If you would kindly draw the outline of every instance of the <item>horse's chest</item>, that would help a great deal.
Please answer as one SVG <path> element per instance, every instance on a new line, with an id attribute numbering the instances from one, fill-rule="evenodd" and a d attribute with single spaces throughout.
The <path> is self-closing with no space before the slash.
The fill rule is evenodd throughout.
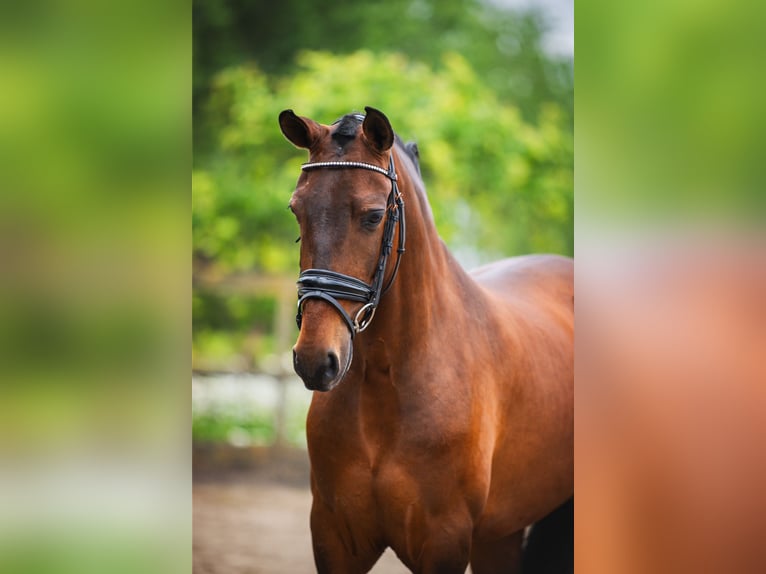
<path id="1" fill-rule="evenodd" d="M 396 525 L 394 529 L 401 529 L 426 499 L 453 499 L 467 494 L 457 491 L 457 483 L 466 484 L 461 475 L 466 471 L 465 461 L 456 461 L 473 449 L 465 449 L 470 427 L 469 409 L 462 403 L 445 403 L 450 408 L 434 408 L 434 400 L 427 400 L 426 393 L 404 396 L 399 392 L 405 386 L 401 380 L 397 385 L 385 360 L 368 362 L 356 380 L 350 380 L 345 395 L 322 396 L 310 415 L 309 449 L 312 453 L 312 474 L 319 493 L 326 503 L 352 520 L 361 516 L 374 516 L 381 524 Z"/>

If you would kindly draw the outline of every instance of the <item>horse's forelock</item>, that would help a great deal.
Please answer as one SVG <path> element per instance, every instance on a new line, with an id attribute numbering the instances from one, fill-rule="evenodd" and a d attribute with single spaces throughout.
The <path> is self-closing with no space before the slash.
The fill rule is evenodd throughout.
<path id="1" fill-rule="evenodd" d="M 332 124 L 336 127 L 331 136 L 333 140 L 344 146 L 348 142 L 356 138 L 357 131 L 363 120 L 364 116 L 354 113 L 345 115 Z"/>
<path id="2" fill-rule="evenodd" d="M 343 149 L 348 143 L 356 138 L 359 127 L 364 121 L 364 114 L 353 112 L 340 117 L 331 125 L 335 127 L 331 134 L 331 138 Z M 406 144 L 395 132 L 394 136 L 395 142 L 407 155 L 414 165 L 415 172 L 420 178 L 420 166 L 419 155 L 416 144 L 413 141 Z"/>

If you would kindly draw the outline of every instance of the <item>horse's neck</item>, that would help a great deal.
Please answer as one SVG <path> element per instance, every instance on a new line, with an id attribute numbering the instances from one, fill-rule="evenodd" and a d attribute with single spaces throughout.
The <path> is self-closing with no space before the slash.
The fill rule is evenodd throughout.
<path id="1" fill-rule="evenodd" d="M 382 298 L 377 314 L 364 338 L 367 343 L 359 350 L 368 362 L 381 363 L 395 358 L 400 362 L 415 357 L 422 358 L 428 347 L 428 337 L 433 337 L 433 328 L 442 328 L 444 320 L 456 321 L 462 310 L 454 308 L 456 303 L 469 305 L 479 297 L 478 288 L 456 261 L 439 237 L 433 221 L 424 190 L 416 188 L 415 180 L 410 171 L 405 175 L 400 175 L 401 188 L 406 204 L 407 231 L 406 250 L 402 256 L 400 270 L 389 290 Z M 400 166 L 403 160 L 397 158 Z"/>

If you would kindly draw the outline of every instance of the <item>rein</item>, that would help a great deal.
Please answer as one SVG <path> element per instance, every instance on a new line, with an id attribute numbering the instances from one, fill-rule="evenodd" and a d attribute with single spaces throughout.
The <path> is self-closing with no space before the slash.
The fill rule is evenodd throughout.
<path id="1" fill-rule="evenodd" d="M 391 286 L 398 272 L 401 256 L 405 250 L 406 226 L 405 222 L 404 201 L 398 188 L 392 153 L 389 159 L 389 166 L 388 170 L 372 164 L 350 161 L 336 161 L 307 163 L 302 165 L 302 171 L 326 168 L 341 168 L 364 169 L 380 173 L 391 179 L 392 187 L 387 199 L 386 218 L 381 246 L 381 253 L 370 285 L 359 279 L 326 269 L 308 269 L 300 273 L 297 283 L 298 289 L 298 306 L 296 320 L 299 330 L 302 322 L 302 307 L 305 300 L 313 298 L 325 300 L 338 311 L 350 329 L 352 340 L 355 334 L 365 330 L 371 322 L 382 296 Z M 384 276 L 389 256 L 393 247 L 394 228 L 398 222 L 399 243 L 393 272 L 387 284 L 383 287 Z M 343 299 L 363 303 L 363 305 L 352 319 L 337 299 Z"/>

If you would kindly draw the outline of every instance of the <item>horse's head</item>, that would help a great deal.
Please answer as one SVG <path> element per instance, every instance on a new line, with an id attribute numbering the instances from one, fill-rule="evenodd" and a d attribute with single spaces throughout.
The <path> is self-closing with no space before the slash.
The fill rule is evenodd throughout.
<path id="1" fill-rule="evenodd" d="M 289 204 L 299 224 L 301 238 L 298 318 L 300 333 L 293 351 L 295 370 L 310 390 L 329 391 L 341 381 L 351 365 L 354 336 L 369 324 L 387 282 L 393 279 L 395 265 L 387 265 L 395 227 L 400 217 L 399 249 L 403 250 L 403 207 L 396 183 L 392 152 L 394 133 L 386 116 L 375 109 L 366 108 L 366 115 L 347 115 L 329 126 L 295 115 L 290 109 L 280 113 L 279 121 L 283 134 L 295 145 L 309 150 L 309 163 L 305 164 Z"/>

